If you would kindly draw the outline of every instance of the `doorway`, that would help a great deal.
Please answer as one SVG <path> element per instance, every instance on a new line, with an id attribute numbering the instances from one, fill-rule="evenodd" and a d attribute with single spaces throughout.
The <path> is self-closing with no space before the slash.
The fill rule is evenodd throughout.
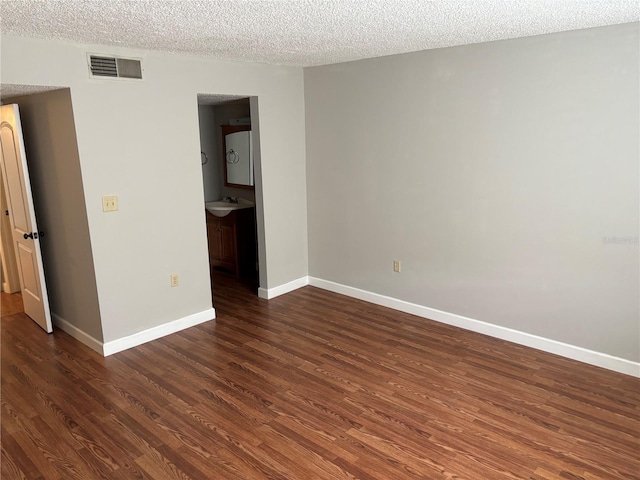
<path id="1" fill-rule="evenodd" d="M 51 315 L 55 326 L 77 335 L 103 341 L 93 257 L 90 240 L 87 211 L 81 172 L 72 97 L 70 88 L 26 85 L 2 85 L 2 103 L 18 103 L 24 132 L 25 146 L 29 167 L 30 181 L 38 227 L 46 234 L 40 241 L 45 275 L 51 307 Z"/>
<path id="2" fill-rule="evenodd" d="M 53 328 L 43 264 L 41 242 L 45 232 L 40 229 L 37 223 L 26 152 L 19 106 L 15 103 L 1 106 L 0 140 L 1 150 L 0 160 L 4 190 L 4 200 L 9 219 L 11 239 L 15 259 L 19 274 L 20 286 L 25 313 L 47 333 L 51 333 Z M 5 243 L 8 232 L 5 230 L 3 239 Z"/>
<path id="3" fill-rule="evenodd" d="M 207 220 L 207 230 L 212 288 L 212 298 L 221 290 L 221 285 L 234 284 L 236 288 L 243 289 L 257 296 L 259 288 L 266 277 L 264 267 L 262 219 L 262 198 L 257 97 L 215 94 L 198 94 L 198 110 L 205 213 Z M 251 178 L 228 177 L 238 163 L 250 161 L 251 165 L 244 171 L 251 171 Z M 239 149 L 237 141 L 249 143 L 246 150 Z"/>

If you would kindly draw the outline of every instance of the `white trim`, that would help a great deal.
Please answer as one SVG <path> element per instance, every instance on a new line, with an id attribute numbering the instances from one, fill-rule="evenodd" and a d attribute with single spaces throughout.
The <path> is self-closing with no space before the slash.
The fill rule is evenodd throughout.
<path id="1" fill-rule="evenodd" d="M 52 313 L 54 325 L 87 346 L 105 357 L 182 330 L 205 322 L 211 320 L 215 319 L 215 309 L 211 308 L 201 312 L 194 314 L 124 337 L 105 343 L 101 342 L 70 323 L 55 313 Z"/>
<path id="2" fill-rule="evenodd" d="M 81 330 L 58 315 L 52 312 L 51 314 L 53 320 L 54 326 L 59 328 L 63 331 L 101 355 L 103 355 L 103 343 Z"/>
<path id="3" fill-rule="evenodd" d="M 208 321 L 215 319 L 215 309 L 211 308 L 155 327 L 124 337 L 109 342 L 103 343 L 103 354 L 105 357 L 119 352 L 145 343 L 177 332 Z"/>
<path id="4" fill-rule="evenodd" d="M 258 290 L 258 297 L 269 300 L 281 295 L 285 294 L 298 289 L 305 286 L 309 284 L 309 277 L 305 276 L 292 281 L 287 283 L 273 288 L 267 289 L 260 287 Z"/>
<path id="5" fill-rule="evenodd" d="M 309 285 L 362 300 L 450 325 L 458 327 L 540 350 L 635 377 L 640 377 L 640 363 L 635 362 L 542 337 L 501 326 L 423 306 L 368 291 L 309 276 L 308 281 Z"/>

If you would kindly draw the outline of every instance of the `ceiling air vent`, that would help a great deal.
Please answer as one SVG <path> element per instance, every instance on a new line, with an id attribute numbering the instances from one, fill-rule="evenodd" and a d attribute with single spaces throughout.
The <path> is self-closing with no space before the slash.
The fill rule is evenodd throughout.
<path id="1" fill-rule="evenodd" d="M 111 56 L 99 55 L 90 54 L 89 57 L 90 73 L 92 77 L 107 77 L 118 78 L 141 79 L 142 75 L 141 61 L 137 59 L 120 58 Z"/>

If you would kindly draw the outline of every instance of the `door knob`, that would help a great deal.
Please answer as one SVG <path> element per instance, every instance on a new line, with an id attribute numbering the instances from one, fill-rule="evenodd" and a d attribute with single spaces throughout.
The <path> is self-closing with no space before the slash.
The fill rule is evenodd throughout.
<path id="1" fill-rule="evenodd" d="M 43 231 L 38 231 L 40 232 L 35 232 L 25 233 L 23 236 L 25 240 L 29 238 L 36 239 L 39 237 L 41 238 L 45 236 L 45 232 Z"/>

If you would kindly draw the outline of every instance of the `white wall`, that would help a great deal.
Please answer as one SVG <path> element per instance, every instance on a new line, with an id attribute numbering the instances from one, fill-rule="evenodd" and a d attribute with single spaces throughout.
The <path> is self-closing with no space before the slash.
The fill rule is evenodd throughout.
<path id="1" fill-rule="evenodd" d="M 639 28 L 638 23 L 436 50 L 305 69 L 305 91 L 309 236 L 309 268 L 311 276 L 631 360 L 640 361 L 638 236 L 639 232 Z M 602 240 L 614 236 L 630 238 L 630 243 L 614 244 Z M 392 259 L 402 260 L 402 273 L 392 273 Z"/>
<path id="2" fill-rule="evenodd" d="M 103 340 L 95 274 L 88 225 L 84 191 L 82 187 L 80 166 L 72 104 L 69 89 L 65 89 L 11 99 L 8 103 L 17 103 L 20 110 L 27 159 L 39 230 L 45 231 L 46 236 L 40 240 L 51 311 L 53 315 L 89 335 L 99 342 Z"/>
<path id="3" fill-rule="evenodd" d="M 20 291 L 19 273 L 14 249 L 9 217 L 3 213 L 8 210 L 8 207 L 5 194 L 4 183 L 0 169 L 0 254 L 2 290 L 7 293 L 15 293 Z"/>
<path id="4" fill-rule="evenodd" d="M 211 300 L 198 126 L 197 93 L 257 96 L 260 108 L 261 167 L 262 171 L 264 244 L 268 268 L 264 287 L 277 286 L 307 274 L 307 250 L 303 78 L 302 69 L 217 61 L 198 57 L 2 36 L 2 83 L 69 86 L 71 91 L 104 340 L 108 342 L 210 309 Z M 144 81 L 89 79 L 85 52 L 118 54 L 143 59 Z M 118 194 L 120 211 L 113 213 L 102 213 L 101 196 Z M 170 288 L 170 273 L 179 273 L 180 287 Z"/>
<path id="5" fill-rule="evenodd" d="M 204 202 L 213 201 L 217 200 L 221 198 L 220 187 L 219 168 L 216 154 L 217 150 L 217 144 L 214 133 L 215 131 L 215 114 L 213 106 L 199 105 L 198 111 L 201 152 L 206 153 L 207 162 L 202 166 L 202 170 L 204 193 Z"/>

